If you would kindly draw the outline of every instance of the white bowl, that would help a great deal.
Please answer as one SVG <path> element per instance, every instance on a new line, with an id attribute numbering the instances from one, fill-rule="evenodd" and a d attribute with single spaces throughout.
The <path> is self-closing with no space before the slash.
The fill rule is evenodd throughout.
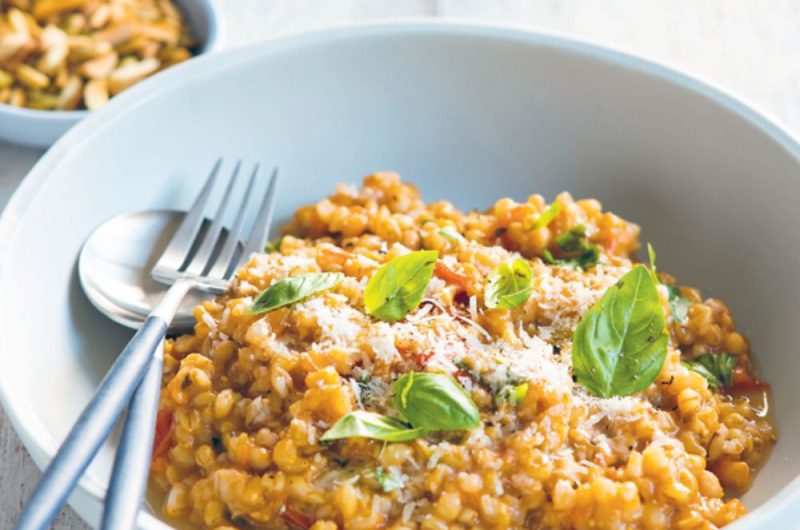
<path id="1" fill-rule="evenodd" d="M 782 129 L 739 100 L 686 75 L 616 51 L 556 36 L 500 27 L 412 22 L 347 27 L 281 38 L 251 47 L 203 57 L 169 70 L 120 95 L 66 134 L 42 159 L 23 182 L 0 220 L 0 396 L 10 419 L 38 466 L 45 465 L 130 333 L 100 316 L 79 290 L 74 265 L 81 244 L 93 228 L 116 213 L 146 208 L 187 207 L 213 160 L 220 155 L 282 167 L 278 221 L 284 221 L 296 207 L 330 193 L 338 181 L 355 181 L 373 170 L 394 169 L 420 186 L 427 199 L 450 198 L 461 208 L 486 207 L 502 195 L 522 199 L 534 191 L 551 198 L 561 190 L 600 199 L 608 209 L 642 224 L 642 238 L 658 248 L 660 267 L 709 295 L 727 300 L 741 328 L 749 335 L 764 378 L 772 384 L 780 441 L 743 502 L 754 511 L 730 529 L 796 529 L 800 499 L 800 393 L 796 391 L 800 373 L 800 312 L 799 251 L 800 145 Z M 97 522 L 113 454 L 113 440 L 103 448 L 71 500 L 74 507 L 87 521 Z M 143 513 L 141 528 L 165 529 L 156 518 Z"/>
<path id="2" fill-rule="evenodd" d="M 51 111 L 16 107 L 6 104 L 0 104 L 0 139 L 17 144 L 38 147 L 48 147 L 76 123 L 90 113 L 86 110 L 68 111 Z M 200 53 L 205 54 L 219 49 L 222 45 L 224 28 L 219 0 L 176 0 L 201 44 Z"/>

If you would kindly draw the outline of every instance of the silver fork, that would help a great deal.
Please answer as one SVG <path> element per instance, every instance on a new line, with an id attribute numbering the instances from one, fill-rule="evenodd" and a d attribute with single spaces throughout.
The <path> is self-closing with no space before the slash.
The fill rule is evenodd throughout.
<path id="1" fill-rule="evenodd" d="M 206 230 L 202 232 L 206 207 L 221 166 L 221 158 L 214 166 L 200 193 L 151 273 L 154 279 L 171 286 L 111 367 L 44 473 L 16 522 L 16 530 L 43 530 L 53 520 L 115 424 L 130 399 L 130 404 L 116 457 L 102 522 L 102 528 L 117 530 L 133 528 L 147 481 L 163 359 L 162 343 L 168 327 L 185 295 L 193 289 L 220 294 L 226 290 L 237 267 L 253 253 L 264 249 L 274 206 L 277 168 L 273 172 L 245 244 L 240 243 L 249 203 L 259 171 L 258 164 L 253 170 L 233 224 L 225 237 L 222 228 L 223 218 L 230 204 L 242 163 L 237 163 L 215 216 Z"/>

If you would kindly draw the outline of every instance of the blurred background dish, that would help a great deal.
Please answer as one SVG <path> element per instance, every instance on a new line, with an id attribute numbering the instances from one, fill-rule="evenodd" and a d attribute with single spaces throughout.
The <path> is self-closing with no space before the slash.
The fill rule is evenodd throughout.
<path id="1" fill-rule="evenodd" d="M 216 0 L 141 0 L 136 3 L 108 0 L 100 2 L 61 0 L 7 0 L 0 3 L 0 139 L 32 146 L 48 146 L 89 111 L 100 108 L 112 97 L 149 76 L 201 53 L 206 53 L 220 47 L 222 32 L 220 11 Z"/>

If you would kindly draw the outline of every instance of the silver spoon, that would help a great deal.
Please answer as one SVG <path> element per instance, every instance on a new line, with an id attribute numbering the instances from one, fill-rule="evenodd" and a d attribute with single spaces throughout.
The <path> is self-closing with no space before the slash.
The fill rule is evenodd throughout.
<path id="1" fill-rule="evenodd" d="M 156 210 L 122 214 L 106 222 L 94 231 L 83 247 L 79 257 L 78 274 L 81 287 L 94 307 L 113 321 L 132 329 L 139 329 L 147 317 L 168 290 L 168 286 L 152 279 L 150 272 L 173 236 L 184 217 L 184 212 L 168 210 Z M 182 302 L 169 328 L 170 335 L 189 330 L 196 323 L 191 310 L 205 300 L 211 298 L 210 294 L 199 291 L 191 291 Z M 203 229 L 207 229 L 207 220 Z"/>

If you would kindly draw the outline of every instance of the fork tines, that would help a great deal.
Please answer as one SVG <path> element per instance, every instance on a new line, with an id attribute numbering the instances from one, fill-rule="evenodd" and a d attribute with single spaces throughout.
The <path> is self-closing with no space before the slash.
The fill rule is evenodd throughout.
<path id="1" fill-rule="evenodd" d="M 182 278 L 191 278 L 203 284 L 198 288 L 213 291 L 224 291 L 230 279 L 239 265 L 253 253 L 262 251 L 266 243 L 274 208 L 278 169 L 274 168 L 260 203 L 251 200 L 258 182 L 259 164 L 253 167 L 244 193 L 238 201 L 234 201 L 235 190 L 243 162 L 237 161 L 228 180 L 221 200 L 214 215 L 206 220 L 206 210 L 223 162 L 221 158 L 216 161 L 203 187 L 164 251 L 152 271 L 153 279 L 170 284 Z M 250 210 L 254 210 L 258 207 L 251 225 L 246 241 L 242 241 L 246 219 Z M 227 231 L 223 228 L 226 212 L 238 206 L 232 226 Z"/>

